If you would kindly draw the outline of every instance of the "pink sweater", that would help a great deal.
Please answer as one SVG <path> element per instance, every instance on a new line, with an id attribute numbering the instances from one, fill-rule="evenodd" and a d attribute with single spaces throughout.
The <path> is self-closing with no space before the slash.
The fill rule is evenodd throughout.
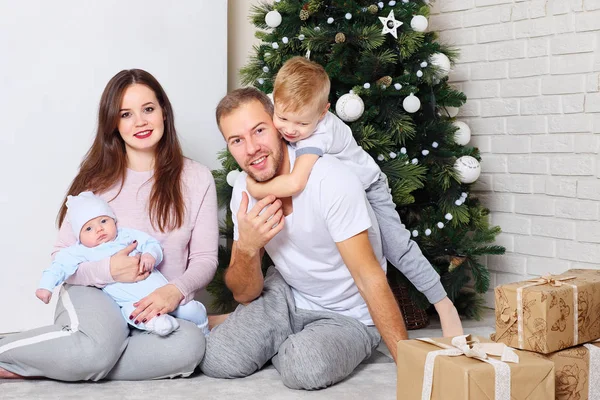
<path id="1" fill-rule="evenodd" d="M 185 209 L 183 225 L 179 229 L 164 233 L 154 230 L 150 222 L 147 208 L 152 184 L 153 171 L 139 172 L 128 169 L 123 189 L 116 199 L 111 201 L 118 191 L 119 184 L 99 195 L 109 202 L 117 217 L 117 226 L 141 230 L 151 235 L 158 240 L 163 248 L 164 261 L 157 267 L 170 283 L 174 284 L 185 297 L 182 303 L 186 303 L 193 299 L 195 292 L 207 286 L 214 276 L 217 267 L 218 239 L 217 204 L 215 185 L 211 172 L 207 167 L 186 158 L 182 175 Z M 114 281 L 110 273 L 110 257 L 101 261 L 82 263 L 77 271 L 67 282 L 72 284 L 101 287 Z M 76 244 L 76 239 L 66 218 L 59 232 L 52 256 L 61 249 Z"/>

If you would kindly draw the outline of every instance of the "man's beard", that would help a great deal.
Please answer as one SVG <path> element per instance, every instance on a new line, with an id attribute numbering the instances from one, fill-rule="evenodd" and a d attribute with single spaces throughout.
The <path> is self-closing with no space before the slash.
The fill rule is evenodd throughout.
<path id="1" fill-rule="evenodd" d="M 275 151 L 268 155 L 268 156 L 272 158 L 273 162 L 273 169 L 270 171 L 265 171 L 262 176 L 258 176 L 252 172 L 251 172 L 249 167 L 246 171 L 255 181 L 260 182 L 264 182 L 272 179 L 280 168 L 283 161 L 283 152 L 281 147 L 276 151 Z"/>

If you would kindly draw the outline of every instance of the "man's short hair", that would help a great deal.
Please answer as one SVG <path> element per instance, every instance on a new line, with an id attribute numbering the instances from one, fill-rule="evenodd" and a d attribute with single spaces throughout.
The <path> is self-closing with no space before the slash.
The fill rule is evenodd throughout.
<path id="1" fill-rule="evenodd" d="M 277 73 L 274 85 L 273 98 L 278 107 L 285 111 L 296 112 L 303 108 L 310 107 L 320 111 L 324 109 L 328 102 L 330 87 L 330 80 L 324 68 L 320 65 L 301 56 L 297 56 L 288 60 Z"/>
<path id="2" fill-rule="evenodd" d="M 263 106 L 265 111 L 272 117 L 274 112 L 273 109 L 274 107 L 272 102 L 269 97 L 259 90 L 253 87 L 244 87 L 232 91 L 225 96 L 219 103 L 216 109 L 216 121 L 219 128 L 221 130 L 220 122 L 222 118 L 230 114 L 242 106 L 254 100 L 259 101 Z"/>

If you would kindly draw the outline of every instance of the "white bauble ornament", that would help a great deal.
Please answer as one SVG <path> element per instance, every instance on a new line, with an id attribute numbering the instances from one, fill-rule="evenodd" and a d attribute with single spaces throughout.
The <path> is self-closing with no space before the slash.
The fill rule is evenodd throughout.
<path id="1" fill-rule="evenodd" d="M 419 99 L 412 93 L 410 95 L 405 98 L 403 102 L 403 106 L 404 110 L 410 113 L 414 113 L 418 111 L 420 109 L 421 103 Z"/>
<path id="2" fill-rule="evenodd" d="M 278 49 L 279 47 L 278 43 L 277 42 L 273 42 L 272 44 L 272 48 L 274 49 Z"/>
<path id="3" fill-rule="evenodd" d="M 282 18 L 281 14 L 277 11 L 276 10 L 272 10 L 267 13 L 265 17 L 265 22 L 269 27 L 274 28 L 278 27 L 281 23 L 282 22 Z"/>
<path id="4" fill-rule="evenodd" d="M 353 93 L 348 93 L 341 96 L 336 103 L 336 107 L 335 108 L 337 116 L 344 121 L 349 122 L 355 121 L 361 117 L 364 111 L 364 103 L 362 99 L 357 95 Z"/>
<path id="5" fill-rule="evenodd" d="M 474 157 L 470 156 L 462 156 L 455 161 L 454 168 L 460 173 L 460 180 L 462 183 L 469 184 L 475 182 L 478 178 L 481 172 L 481 168 L 480 164 Z"/>
<path id="6" fill-rule="evenodd" d="M 238 177 L 241 172 L 238 170 L 231 170 L 227 175 L 226 180 L 228 184 L 232 187 L 233 187 Z"/>
<path id="7" fill-rule="evenodd" d="M 469 143 L 471 136 L 471 131 L 468 125 L 461 121 L 456 121 L 452 124 L 459 129 L 455 132 L 454 137 L 455 142 L 463 147 Z"/>
<path id="8" fill-rule="evenodd" d="M 447 76 L 450 71 L 451 65 L 450 61 L 446 55 L 442 53 L 434 53 L 430 58 L 430 64 L 436 66 L 438 69 L 438 77 L 442 78 Z"/>
<path id="9" fill-rule="evenodd" d="M 330 24 L 332 24 L 334 22 L 334 18 L 330 17 L 327 19 L 327 23 Z"/>
<path id="10" fill-rule="evenodd" d="M 418 231 L 417 230 L 413 230 L 412 232 L 412 236 L 415 237 L 419 236 L 418 235 Z"/>
<path id="11" fill-rule="evenodd" d="M 423 32 L 427 29 L 428 25 L 428 21 L 426 17 L 421 15 L 415 15 L 411 20 L 411 26 L 414 31 L 419 32 Z"/>
<path id="12" fill-rule="evenodd" d="M 442 229 L 443 227 L 444 229 L 444 224 L 442 222 L 438 222 L 437 224 L 438 228 Z"/>
<path id="13" fill-rule="evenodd" d="M 432 232 L 431 229 L 427 229 L 426 228 L 425 233 L 426 236 L 430 236 Z"/>
<path id="14" fill-rule="evenodd" d="M 459 111 L 459 108 L 450 106 L 446 106 L 445 108 L 446 112 L 450 118 L 453 118 L 457 116 Z"/>

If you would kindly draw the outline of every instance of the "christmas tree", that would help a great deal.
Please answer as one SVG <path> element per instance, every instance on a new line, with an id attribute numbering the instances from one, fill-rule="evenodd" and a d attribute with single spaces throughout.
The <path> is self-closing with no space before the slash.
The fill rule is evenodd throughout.
<path id="1" fill-rule="evenodd" d="M 467 317 L 478 318 L 483 304 L 482 294 L 489 289 L 489 273 L 481 258 L 488 254 L 503 254 L 505 249 L 492 244 L 501 228 L 489 225 L 488 211 L 469 190 L 479 175 L 481 158 L 477 148 L 468 146 L 470 131 L 468 125 L 455 119 L 459 107 L 466 102 L 466 96 L 448 84 L 448 73 L 457 55 L 454 50 L 437 41 L 436 33 L 427 31 L 430 7 L 425 0 L 408 0 L 373 3 L 359 0 L 276 0 L 273 4 L 265 2 L 253 7 L 250 18 L 258 30 L 255 35 L 261 40 L 249 62 L 241 71 L 242 83 L 256 87 L 268 94 L 272 92 L 275 75 L 284 62 L 294 56 L 303 55 L 324 66 L 331 79 L 330 101 L 334 112 L 350 126 L 357 141 L 378 163 L 387 177 L 401 219 L 430 262 L 441 275 L 444 287 L 460 313 Z M 232 229 L 229 211 L 220 233 L 229 241 L 220 250 L 220 263 L 216 278 L 208 288 L 215 301 L 213 306 L 222 311 L 231 310 L 235 304 L 223 281 L 223 272 L 229 263 Z M 223 169 L 214 172 L 220 204 L 228 210 L 232 186 L 239 167 L 228 152 L 220 153 Z M 388 269 L 389 282 L 412 286 L 391 264 Z M 425 297 L 412 287 L 412 299 L 423 308 L 430 306 Z"/>

